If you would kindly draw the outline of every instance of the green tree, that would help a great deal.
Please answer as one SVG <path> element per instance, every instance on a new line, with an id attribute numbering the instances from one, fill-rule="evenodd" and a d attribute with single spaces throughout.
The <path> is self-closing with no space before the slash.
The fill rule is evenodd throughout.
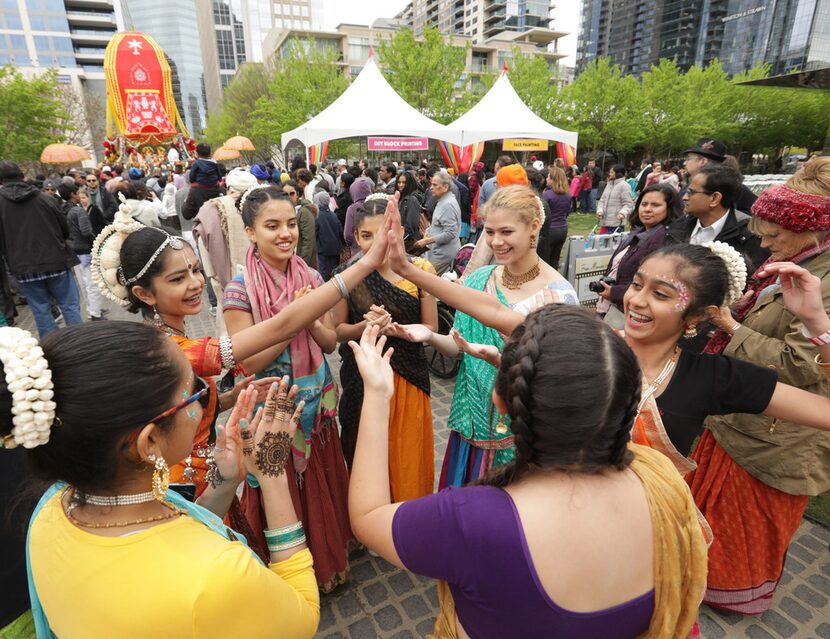
<path id="1" fill-rule="evenodd" d="M 208 115 L 207 126 L 205 133 L 209 143 L 216 149 L 229 138 L 239 134 L 250 138 L 257 150 L 253 155 L 260 159 L 268 159 L 273 140 L 266 137 L 258 137 L 253 128 L 252 116 L 260 98 L 267 100 L 271 74 L 263 64 L 249 63 L 241 66 L 235 77 L 224 90 L 222 107 Z"/>
<path id="2" fill-rule="evenodd" d="M 401 29 L 377 45 L 377 52 L 384 75 L 390 84 L 406 102 L 429 117 L 443 124 L 448 124 L 465 112 L 477 98 L 466 92 L 456 99 L 457 84 L 466 85 L 465 69 L 469 43 L 464 46 L 455 45 L 452 40 L 445 42 L 444 37 L 436 27 L 426 28 L 422 39 L 417 41 L 411 29 Z"/>
<path id="3" fill-rule="evenodd" d="M 580 136 L 580 147 L 583 151 L 589 149 L 594 152 L 607 150 L 626 151 L 634 149 L 644 140 L 642 118 L 643 102 L 640 84 L 633 76 L 624 76 L 619 65 L 611 65 L 607 58 L 602 57 L 593 62 L 569 85 L 564 88 L 560 95 L 559 106 L 565 119 L 566 128 L 577 131 Z"/>
<path id="4" fill-rule="evenodd" d="M 52 69 L 31 78 L 26 78 L 16 69 L 7 65 L 0 68 L 0 111 L 4 116 L 4 123 L 0 128 L 0 158 L 25 163 L 37 161 L 43 148 L 48 144 L 63 141 L 67 124 L 67 116 L 57 82 L 57 71 Z"/>
<path id="5" fill-rule="evenodd" d="M 292 40 L 285 56 L 275 60 L 275 70 L 270 76 L 266 93 L 258 99 L 251 117 L 251 132 L 256 138 L 270 141 L 270 155 L 281 158 L 281 135 L 299 126 L 322 111 L 338 98 L 348 86 L 349 82 L 338 63 L 339 57 L 335 50 L 328 48 L 323 49 L 310 40 Z"/>

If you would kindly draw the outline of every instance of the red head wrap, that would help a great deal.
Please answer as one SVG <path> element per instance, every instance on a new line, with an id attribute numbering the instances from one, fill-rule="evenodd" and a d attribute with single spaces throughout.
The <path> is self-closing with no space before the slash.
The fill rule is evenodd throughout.
<path id="1" fill-rule="evenodd" d="M 813 231 L 830 231 L 830 196 L 808 194 L 797 191 L 785 185 L 778 185 L 767 189 L 761 194 L 752 207 L 752 214 L 759 218 L 779 225 L 786 230 L 798 233 Z"/>

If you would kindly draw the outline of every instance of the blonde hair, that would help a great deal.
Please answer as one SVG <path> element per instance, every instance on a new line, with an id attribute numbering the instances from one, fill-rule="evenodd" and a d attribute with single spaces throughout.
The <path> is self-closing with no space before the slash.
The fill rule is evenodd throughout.
<path id="1" fill-rule="evenodd" d="M 813 158 L 802 166 L 787 182 L 786 186 L 800 192 L 813 195 L 830 196 L 830 156 L 822 156 Z"/>
<path id="2" fill-rule="evenodd" d="M 512 185 L 498 188 L 495 193 L 485 204 L 481 212 L 482 216 L 485 220 L 490 211 L 497 209 L 503 209 L 508 210 L 516 214 L 520 221 L 527 225 L 531 224 L 534 219 L 542 220 L 542 214 L 540 210 L 539 199 L 536 194 L 530 187 L 522 185 Z"/>
<path id="3" fill-rule="evenodd" d="M 568 186 L 567 177 L 564 170 L 558 167 L 553 167 L 550 171 L 549 177 L 550 177 L 552 184 L 552 190 L 558 194 L 564 194 L 568 192 Z"/>

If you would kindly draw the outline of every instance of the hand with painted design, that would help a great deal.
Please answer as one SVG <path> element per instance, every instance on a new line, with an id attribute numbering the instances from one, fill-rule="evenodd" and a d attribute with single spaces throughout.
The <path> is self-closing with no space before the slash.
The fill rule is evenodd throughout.
<path id="1" fill-rule="evenodd" d="M 235 405 L 241 392 L 249 387 L 254 389 L 256 393 L 256 399 L 255 403 L 261 403 L 265 401 L 268 392 L 272 384 L 281 381 L 276 377 L 268 377 L 257 379 L 254 374 L 247 377 L 234 386 L 232 390 L 221 395 L 220 404 L 220 409 L 224 411 Z"/>
<path id="2" fill-rule="evenodd" d="M 241 391 L 226 424 L 218 426 L 214 452 L 214 457 L 218 471 L 223 479 L 232 480 L 237 484 L 245 477 L 246 471 L 244 460 L 242 433 L 250 422 L 254 407 L 257 402 L 257 391 L 249 386 Z"/>
<path id="3" fill-rule="evenodd" d="M 250 427 L 253 433 L 253 454 L 246 455 L 245 460 L 247 469 L 260 483 L 284 475 L 291 455 L 291 443 L 298 426 L 304 405 L 303 401 L 299 402 L 292 415 L 293 404 L 298 391 L 296 384 L 289 389 L 287 375 L 278 383 L 272 384 L 265 402 L 265 406 L 257 412 Z"/>

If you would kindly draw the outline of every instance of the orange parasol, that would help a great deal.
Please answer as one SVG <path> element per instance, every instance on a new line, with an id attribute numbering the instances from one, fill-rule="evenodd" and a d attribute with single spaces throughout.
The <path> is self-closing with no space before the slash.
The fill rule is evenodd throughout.
<path id="1" fill-rule="evenodd" d="M 85 149 L 79 146 L 68 144 L 49 144 L 41 153 L 40 160 L 42 163 L 53 164 L 71 164 L 91 159 L 89 152 Z"/>
<path id="2" fill-rule="evenodd" d="M 255 147 L 249 138 L 243 136 L 237 135 L 225 141 L 223 148 L 227 150 L 242 151 L 254 151 Z"/>
<path id="3" fill-rule="evenodd" d="M 223 146 L 217 149 L 213 154 L 213 160 L 219 161 L 239 159 L 241 154 L 238 150 L 233 149 L 229 149 Z"/>

